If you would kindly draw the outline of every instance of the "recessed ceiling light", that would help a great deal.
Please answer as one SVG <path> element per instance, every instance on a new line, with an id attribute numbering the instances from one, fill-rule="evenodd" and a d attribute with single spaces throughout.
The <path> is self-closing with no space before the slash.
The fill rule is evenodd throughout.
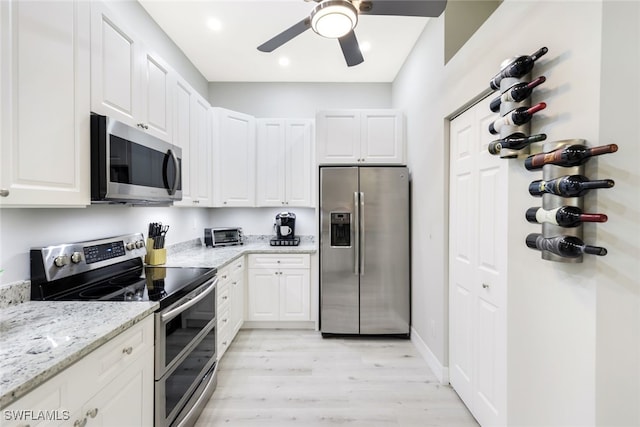
<path id="1" fill-rule="evenodd" d="M 360 43 L 360 48 L 361 52 L 367 52 L 371 50 L 371 45 L 369 42 L 365 41 L 365 42 Z"/>
<path id="2" fill-rule="evenodd" d="M 290 62 L 289 58 L 285 57 L 280 57 L 278 62 L 280 66 L 285 67 L 289 66 Z"/>
<path id="3" fill-rule="evenodd" d="M 220 20 L 216 18 L 209 18 L 207 21 L 207 25 L 210 30 L 215 31 L 217 32 L 222 30 L 222 24 Z"/>

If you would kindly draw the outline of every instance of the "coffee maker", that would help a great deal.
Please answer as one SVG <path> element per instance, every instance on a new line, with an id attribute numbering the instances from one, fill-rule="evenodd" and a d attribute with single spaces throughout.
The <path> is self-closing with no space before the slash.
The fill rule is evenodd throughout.
<path id="1" fill-rule="evenodd" d="M 299 244 L 300 238 L 295 236 L 295 229 L 296 215 L 291 212 L 281 212 L 276 215 L 275 220 L 274 227 L 276 234 L 275 238 L 271 239 L 270 244 L 273 246 L 295 246 Z"/>

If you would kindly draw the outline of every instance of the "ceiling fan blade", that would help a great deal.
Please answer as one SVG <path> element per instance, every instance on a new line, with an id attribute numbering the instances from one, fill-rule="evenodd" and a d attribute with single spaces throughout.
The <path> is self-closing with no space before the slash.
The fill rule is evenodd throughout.
<path id="1" fill-rule="evenodd" d="M 338 39 L 344 56 L 347 63 L 349 67 L 357 65 L 363 62 L 364 60 L 356 37 L 354 31 L 350 31 L 349 33 L 342 37 Z"/>
<path id="2" fill-rule="evenodd" d="M 311 28 L 311 21 L 309 17 L 308 17 L 303 20 L 295 24 L 286 30 L 280 33 L 261 45 L 256 48 L 260 51 L 265 52 L 271 52 L 277 48 L 281 46 L 310 28 Z"/>
<path id="3" fill-rule="evenodd" d="M 365 15 L 385 15 L 406 16 L 429 17 L 436 17 L 441 15 L 446 6 L 447 0 L 365 0 L 360 3 L 359 9 L 359 13 Z"/>

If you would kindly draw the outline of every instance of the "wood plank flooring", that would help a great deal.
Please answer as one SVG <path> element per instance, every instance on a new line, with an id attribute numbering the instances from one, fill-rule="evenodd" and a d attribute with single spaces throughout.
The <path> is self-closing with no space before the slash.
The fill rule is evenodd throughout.
<path id="1" fill-rule="evenodd" d="M 372 338 L 323 338 L 319 332 L 306 330 L 241 330 L 219 364 L 217 389 L 198 420 L 196 427 L 215 426 L 276 426 L 280 427 L 295 426 L 307 427 L 341 425 L 375 427 L 380 426 L 413 427 L 444 426 L 448 427 L 479 426 L 451 387 L 440 385 L 409 340 Z"/>

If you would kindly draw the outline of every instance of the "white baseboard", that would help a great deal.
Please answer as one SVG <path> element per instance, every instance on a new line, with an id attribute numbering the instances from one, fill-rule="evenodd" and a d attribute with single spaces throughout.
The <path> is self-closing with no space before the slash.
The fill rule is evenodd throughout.
<path id="1" fill-rule="evenodd" d="M 411 331 L 411 341 L 424 359 L 429 367 L 433 372 L 441 384 L 449 384 L 449 376 L 448 367 L 443 366 L 414 328 L 412 326 Z"/>

